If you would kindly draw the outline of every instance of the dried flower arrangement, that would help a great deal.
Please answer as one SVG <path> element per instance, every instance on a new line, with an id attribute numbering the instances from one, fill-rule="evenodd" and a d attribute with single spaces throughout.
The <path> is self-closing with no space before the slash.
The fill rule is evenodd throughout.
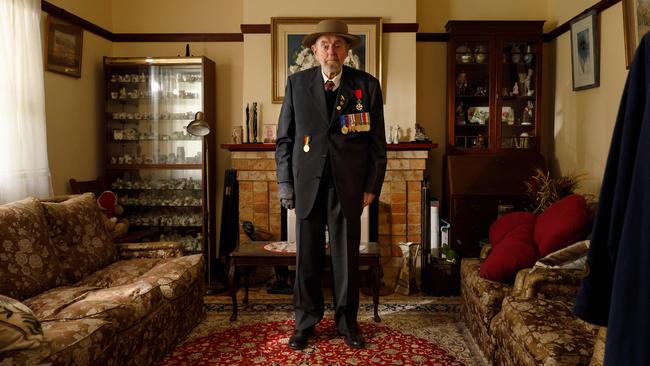
<path id="1" fill-rule="evenodd" d="M 540 213 L 546 208 L 555 202 L 569 195 L 573 194 L 580 184 L 580 181 L 584 178 L 586 174 L 580 174 L 576 175 L 564 176 L 557 178 L 551 178 L 549 172 L 537 169 L 535 175 L 531 177 L 529 181 L 525 182 L 526 186 L 526 193 L 530 201 L 530 208 L 533 213 Z"/>

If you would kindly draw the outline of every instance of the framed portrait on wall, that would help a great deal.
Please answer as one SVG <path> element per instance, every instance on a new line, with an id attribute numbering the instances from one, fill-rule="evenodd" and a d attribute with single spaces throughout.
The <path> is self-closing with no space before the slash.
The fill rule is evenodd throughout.
<path id="1" fill-rule="evenodd" d="M 79 78 L 81 77 L 82 52 L 83 48 L 83 29 L 76 25 L 71 24 L 52 16 L 48 15 L 47 20 L 47 32 L 46 39 L 47 45 L 45 61 L 45 66 L 47 70 Z"/>
<path id="2" fill-rule="evenodd" d="M 571 21 L 570 27 L 571 31 L 571 50 L 572 72 L 573 90 L 575 91 L 597 87 L 599 86 L 599 45 L 598 14 L 594 9 L 582 15 Z"/>
<path id="3" fill-rule="evenodd" d="M 650 30 L 650 0 L 623 0 L 624 29 L 626 53 L 626 66 L 628 69 L 641 38 Z"/>
<path id="4" fill-rule="evenodd" d="M 304 36 L 313 32 L 318 22 L 327 18 L 309 17 L 276 17 L 271 19 L 272 81 L 272 103 L 282 103 L 286 84 L 287 77 L 296 72 L 319 65 L 310 48 L 303 47 L 301 43 Z M 368 72 L 381 81 L 381 17 L 335 17 L 347 23 L 349 33 L 357 35 L 362 39 L 360 45 L 350 52 L 344 63 L 348 66 Z"/>

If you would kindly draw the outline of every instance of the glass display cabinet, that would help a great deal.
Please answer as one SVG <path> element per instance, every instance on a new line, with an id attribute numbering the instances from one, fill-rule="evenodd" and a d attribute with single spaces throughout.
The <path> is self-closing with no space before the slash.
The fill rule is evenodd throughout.
<path id="1" fill-rule="evenodd" d="M 449 153 L 497 153 L 503 150 L 531 149 L 539 151 L 540 135 L 541 76 L 542 70 L 542 21 L 448 21 L 446 28 L 450 35 L 448 46 L 448 134 L 447 149 Z"/>
<path id="2" fill-rule="evenodd" d="M 142 58 L 118 58 L 104 57 L 106 87 L 105 110 L 105 151 L 106 175 L 110 189 L 117 194 L 119 203 L 125 208 L 124 217 L 130 222 L 129 232 L 124 240 L 133 242 L 165 240 L 182 242 L 186 253 L 214 253 L 215 243 L 214 233 L 215 191 L 214 165 L 216 161 L 213 145 L 215 129 L 215 71 L 214 62 L 204 57 Z M 185 128 L 200 110 L 213 133 L 204 138 L 190 135 Z M 214 254 L 205 257 L 209 261 Z"/>

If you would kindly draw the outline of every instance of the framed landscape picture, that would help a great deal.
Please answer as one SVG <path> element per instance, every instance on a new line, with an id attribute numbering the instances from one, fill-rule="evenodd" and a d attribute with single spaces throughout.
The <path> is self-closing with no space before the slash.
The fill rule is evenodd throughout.
<path id="1" fill-rule="evenodd" d="M 46 69 L 52 71 L 79 78 L 81 77 L 81 70 L 83 43 L 83 29 L 78 26 L 70 24 L 54 17 L 48 15 L 47 20 L 47 48 L 45 60 Z"/>
<path id="2" fill-rule="evenodd" d="M 625 35 L 626 59 L 626 66 L 628 69 L 641 38 L 650 30 L 650 0 L 623 0 L 623 7 Z"/>
<path id="3" fill-rule="evenodd" d="M 327 18 L 307 17 L 281 17 L 271 19 L 272 65 L 272 103 L 282 103 L 286 84 L 287 77 L 291 74 L 319 65 L 310 49 L 303 47 L 301 43 L 304 36 L 313 32 L 318 22 Z M 366 71 L 381 81 L 381 17 L 365 17 L 359 18 L 339 17 L 335 18 L 344 21 L 348 26 L 349 33 L 357 35 L 361 38 L 361 44 L 350 52 L 345 62 L 346 65 Z"/>
<path id="4" fill-rule="evenodd" d="M 600 86 L 599 85 L 599 47 L 598 16 L 597 11 L 593 10 L 578 17 L 571 22 L 571 52 L 572 70 L 573 90 L 576 91 Z"/>

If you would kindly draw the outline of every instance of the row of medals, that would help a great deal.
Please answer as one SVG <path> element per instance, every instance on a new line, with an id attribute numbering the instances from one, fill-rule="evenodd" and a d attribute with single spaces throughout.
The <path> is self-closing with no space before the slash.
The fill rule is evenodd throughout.
<path id="1" fill-rule="evenodd" d="M 352 132 L 365 132 L 370 131 L 370 125 L 368 124 L 355 125 L 353 124 L 348 127 L 347 123 L 346 126 L 345 124 L 341 129 L 341 133 L 346 134 L 351 131 Z M 363 106 L 360 99 L 357 100 L 356 109 L 359 111 L 363 110 Z M 340 104 L 343 104 L 344 97 L 342 95 L 341 98 Z M 340 110 L 340 106 L 338 106 L 336 110 Z"/>
<path id="2" fill-rule="evenodd" d="M 346 134 L 349 132 L 365 132 L 370 131 L 370 125 L 366 124 L 361 124 L 363 125 L 350 125 L 349 127 L 345 124 L 341 129 L 342 134 Z"/>

